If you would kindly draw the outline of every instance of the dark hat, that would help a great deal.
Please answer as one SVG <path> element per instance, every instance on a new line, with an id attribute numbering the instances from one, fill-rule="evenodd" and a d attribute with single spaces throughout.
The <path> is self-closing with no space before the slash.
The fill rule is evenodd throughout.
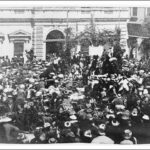
<path id="1" fill-rule="evenodd" d="M 75 137 L 75 134 L 71 131 L 67 133 L 66 136 L 71 137 Z"/>

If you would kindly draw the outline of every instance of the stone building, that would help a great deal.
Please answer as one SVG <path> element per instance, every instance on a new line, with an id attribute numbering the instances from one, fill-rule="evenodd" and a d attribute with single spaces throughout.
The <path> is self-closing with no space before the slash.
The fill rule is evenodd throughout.
<path id="1" fill-rule="evenodd" d="M 105 29 L 114 30 L 116 26 L 121 28 L 121 40 L 124 44 L 124 48 L 127 48 L 127 40 L 128 36 L 127 29 L 127 23 L 130 18 L 130 8 L 100 7 L 30 7 L 2 8 L 1 6 L 0 11 L 0 56 L 4 56 L 8 55 L 11 58 L 16 55 L 25 56 L 25 50 L 29 50 L 33 48 L 36 56 L 40 59 L 46 59 L 46 54 L 54 51 L 58 49 L 62 50 L 65 43 L 66 36 L 64 31 L 67 27 L 71 27 L 74 35 L 78 35 L 79 33 L 84 31 L 89 25 L 90 27 L 91 13 L 93 16 L 94 22 L 98 30 Z"/>
<path id="2" fill-rule="evenodd" d="M 130 8 L 130 17 L 131 15 L 129 22 L 127 23 L 128 35 L 128 44 L 130 56 L 133 55 L 134 58 L 140 60 L 143 56 L 143 54 L 141 44 L 143 41 L 150 38 L 150 30 L 148 28 L 149 25 L 145 25 L 149 23 L 150 23 L 150 8 L 146 7 L 132 7 L 134 8 Z"/>

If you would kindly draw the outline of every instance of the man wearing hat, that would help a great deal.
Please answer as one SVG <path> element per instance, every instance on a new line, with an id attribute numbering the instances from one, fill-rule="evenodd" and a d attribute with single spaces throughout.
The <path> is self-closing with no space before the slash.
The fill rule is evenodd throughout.
<path id="1" fill-rule="evenodd" d="M 131 118 L 130 117 L 131 115 L 129 110 L 124 110 L 121 115 L 120 124 L 120 125 L 122 129 L 127 128 L 131 128 L 132 126 Z"/>
<path id="2" fill-rule="evenodd" d="M 14 143 L 18 141 L 16 141 L 17 139 L 17 135 L 19 131 L 19 128 L 15 126 L 11 123 L 12 119 L 8 117 L 6 117 L 2 114 L 4 114 L 7 112 L 5 111 L 1 114 L 0 119 L 0 133 L 1 131 L 0 138 L 0 143 Z"/>
<path id="3" fill-rule="evenodd" d="M 137 144 L 137 140 L 134 136 L 133 138 L 132 131 L 128 129 L 125 129 L 123 135 L 123 139 L 120 143 L 120 144 L 125 145 L 130 145 Z"/>
<path id="4" fill-rule="evenodd" d="M 107 126 L 106 131 L 106 135 L 112 139 L 115 143 L 115 144 L 119 144 L 120 140 L 122 136 L 122 128 L 120 127 L 120 123 L 117 118 L 114 118 L 110 120 L 110 122 Z"/>
<path id="5" fill-rule="evenodd" d="M 106 129 L 106 125 L 104 124 L 100 124 L 99 127 L 98 131 L 99 135 L 99 136 L 93 139 L 91 143 L 102 144 L 114 144 L 114 141 L 112 139 L 107 136 L 106 135 L 105 131 Z"/>

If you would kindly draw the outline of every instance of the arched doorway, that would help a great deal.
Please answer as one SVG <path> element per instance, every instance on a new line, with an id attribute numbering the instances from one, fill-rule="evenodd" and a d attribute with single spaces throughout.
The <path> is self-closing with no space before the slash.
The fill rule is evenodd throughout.
<path id="1" fill-rule="evenodd" d="M 47 35 L 46 40 L 46 56 L 48 56 L 54 53 L 57 55 L 61 55 L 61 53 L 63 50 L 63 46 L 65 42 L 65 38 L 62 32 L 58 30 L 54 30 L 52 31 Z"/>

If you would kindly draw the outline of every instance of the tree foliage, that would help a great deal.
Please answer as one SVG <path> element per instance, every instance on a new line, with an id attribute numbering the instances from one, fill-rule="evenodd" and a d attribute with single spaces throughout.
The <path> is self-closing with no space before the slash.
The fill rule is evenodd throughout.
<path id="1" fill-rule="evenodd" d="M 108 43 L 109 44 L 112 46 L 116 45 L 116 43 L 120 46 L 120 42 L 121 30 L 119 27 L 116 27 L 114 31 L 108 30 L 97 31 L 95 28 L 95 26 L 91 26 L 88 28 L 83 32 L 82 32 L 77 36 L 74 35 L 72 31 L 72 28 L 66 28 L 64 32 L 65 32 L 66 36 L 66 48 L 65 55 L 69 57 L 71 49 L 77 45 L 77 43 L 81 43 L 79 44 L 85 47 L 88 47 L 92 45 L 95 46 L 104 45 Z M 121 47 L 119 47 L 119 51 L 121 48 Z"/>
<path id="2" fill-rule="evenodd" d="M 149 39 L 144 39 L 141 44 L 140 47 L 144 56 L 145 59 L 148 59 L 149 58 L 150 48 L 150 39 L 148 38 Z"/>

